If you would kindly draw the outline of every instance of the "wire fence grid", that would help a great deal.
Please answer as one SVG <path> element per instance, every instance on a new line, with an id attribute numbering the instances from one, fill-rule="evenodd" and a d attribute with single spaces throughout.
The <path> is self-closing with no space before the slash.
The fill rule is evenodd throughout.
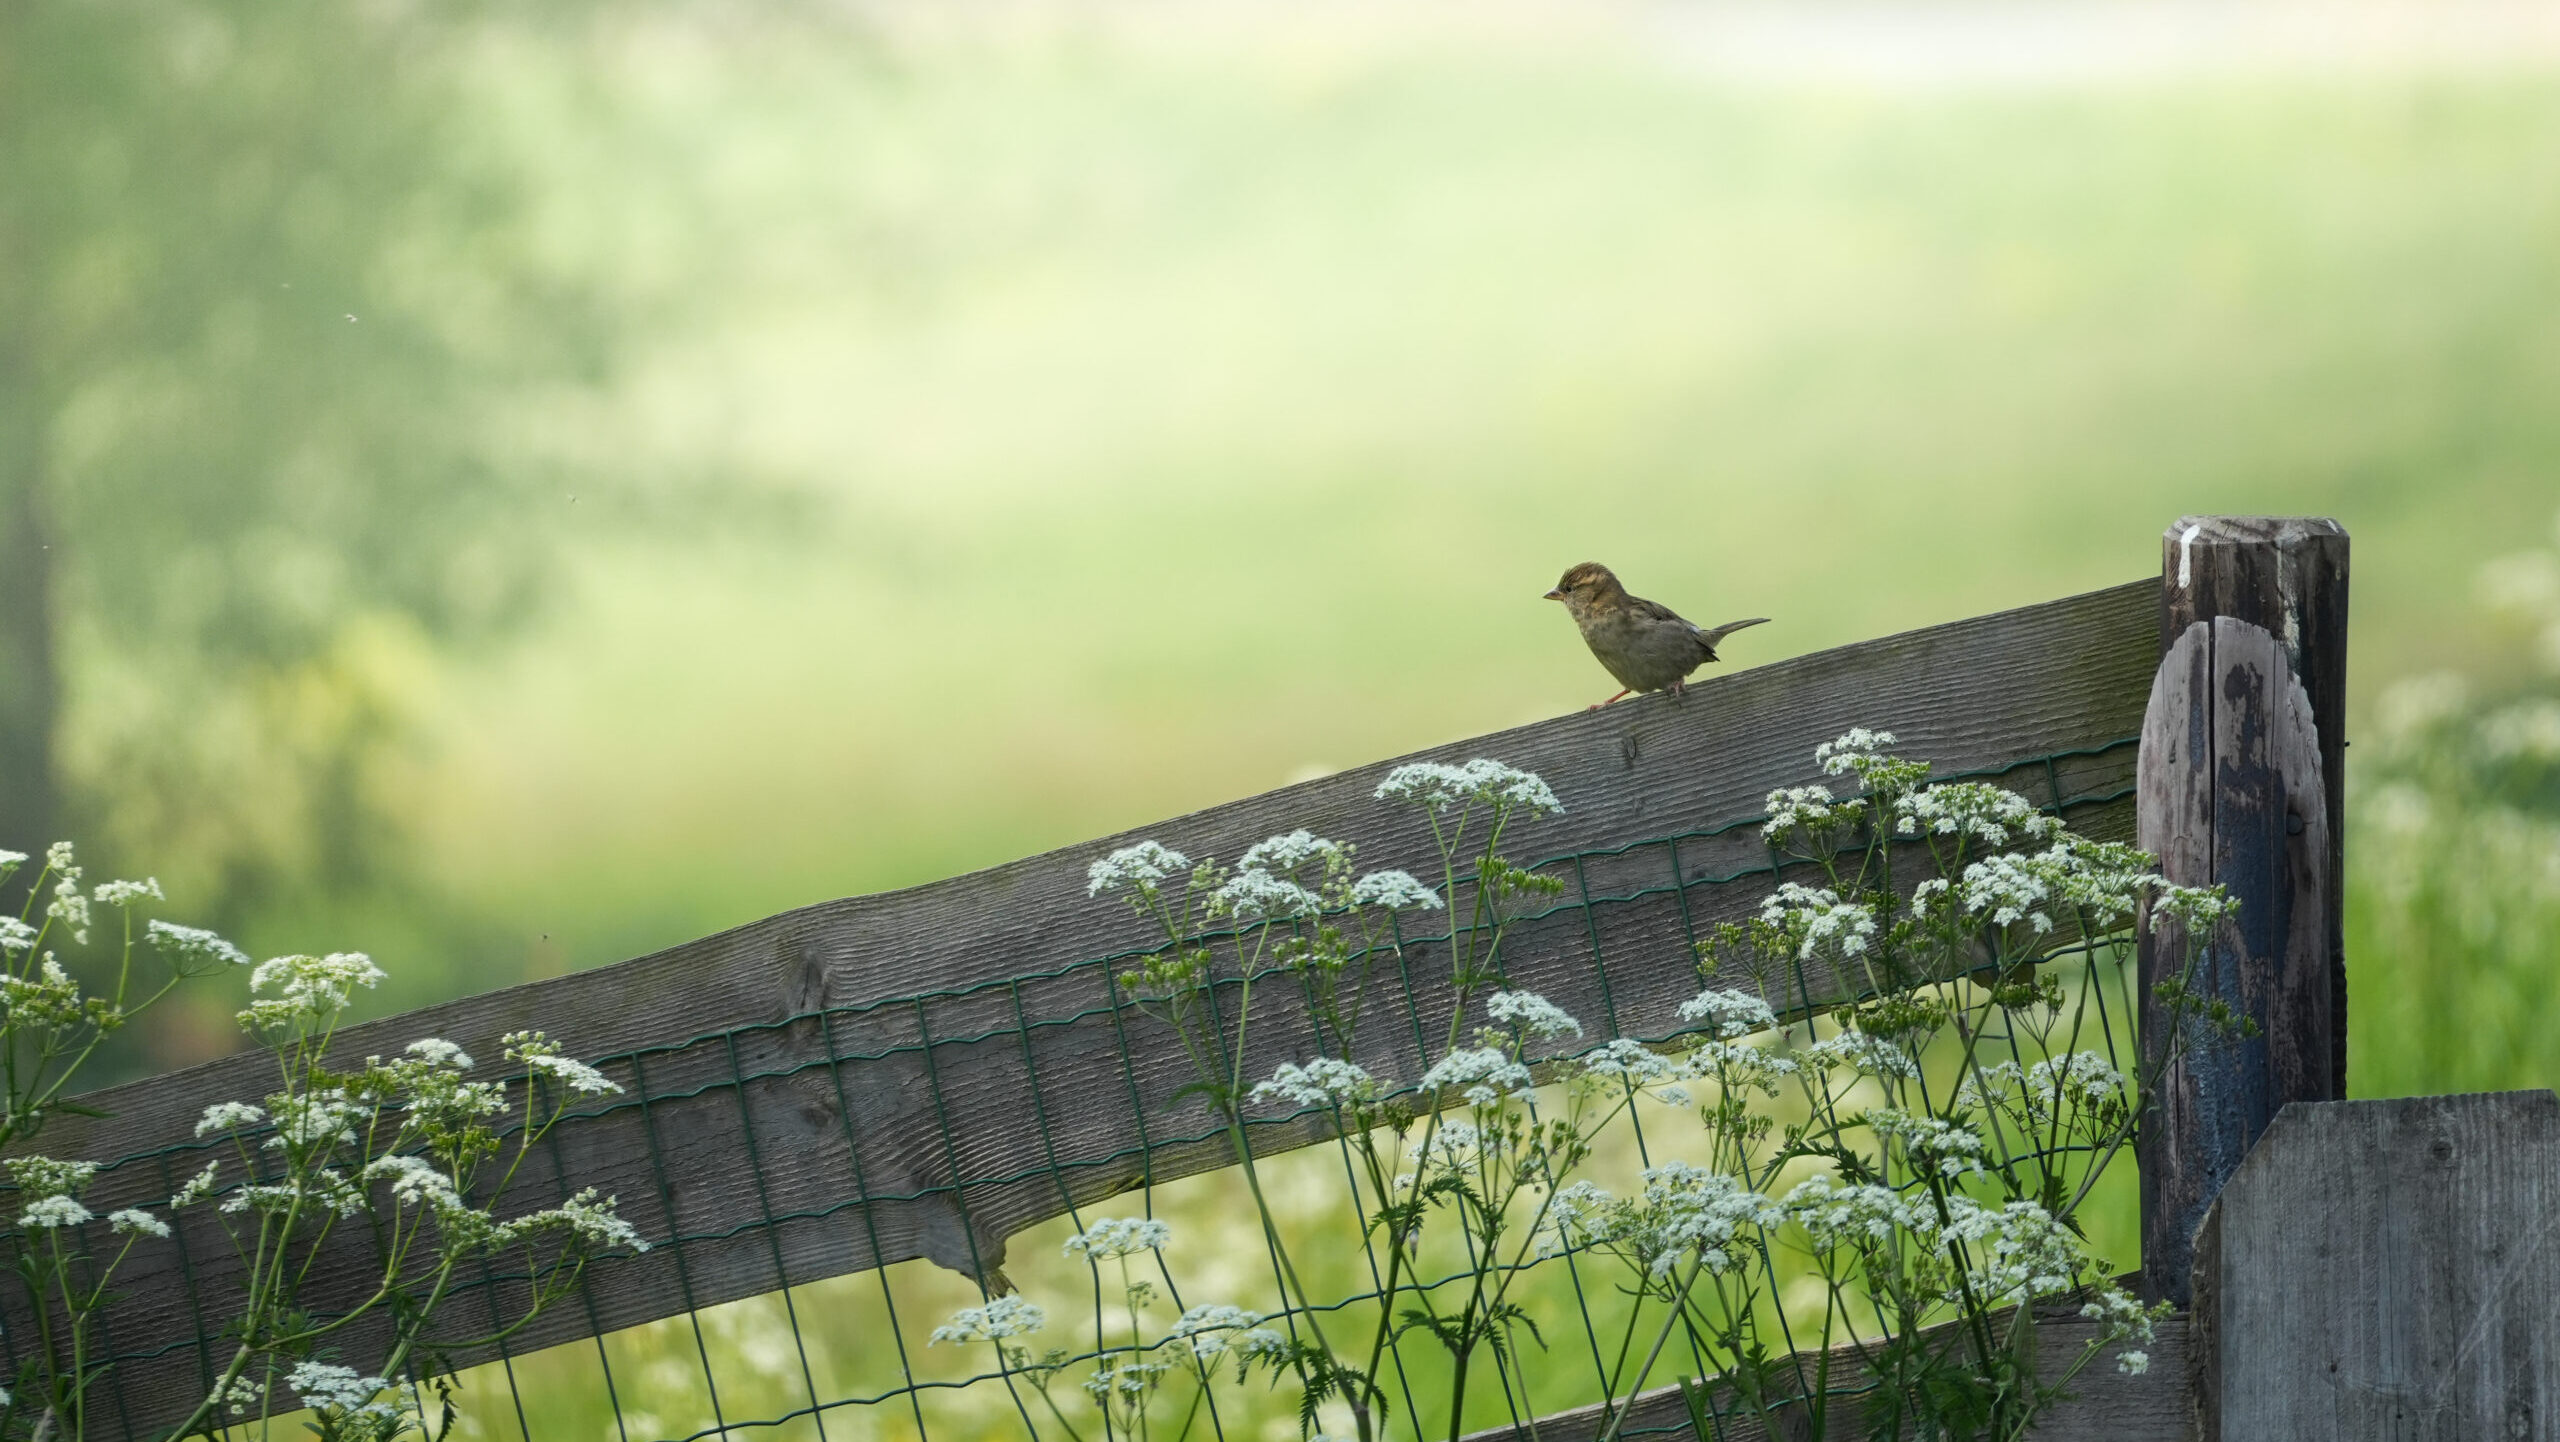
<path id="1" fill-rule="evenodd" d="M 597 1059 L 627 1092 L 578 1116 L 637 1121 L 656 1195 L 621 1199 L 675 1289 L 673 1316 L 636 1327 L 611 1327 L 603 1299 L 635 1277 L 631 1259 L 595 1263 L 563 1306 L 584 1309 L 592 1337 L 535 1351 L 497 1350 L 459 1375 L 455 1437 L 680 1442 L 716 1437 L 923 1442 L 1047 1432 L 1020 1372 L 924 1339 L 952 1309 L 1016 1284 L 1045 1299 L 1080 1298 L 1069 1367 L 1132 1349 L 1107 1340 L 1121 1282 L 1102 1261 L 1066 1261 L 1058 1246 L 1108 1210 L 1173 1220 L 1177 1243 L 1149 1256 L 1150 1282 L 1174 1311 L 1198 1300 L 1241 1303 L 1294 1330 L 1303 1313 L 1277 1304 L 1269 1246 L 1228 1171 L 1204 1165 L 1226 1142 L 1205 1106 L 1164 1107 L 1165 1087 L 1144 1068 L 1158 1020 L 1140 1011 L 1120 972 L 1152 947 L 1092 957 L 1055 970 L 805 1013 Z M 1721 870 L 1694 866 L 1701 853 L 1729 855 L 1767 820 L 1757 814 L 1625 844 L 1541 857 L 1532 869 L 1566 881 L 1560 900 L 1518 920 L 1541 968 L 1578 971 L 1601 1004 L 1589 1040 L 1673 1041 L 1681 1031 L 1622 1017 L 1618 997 L 1631 973 L 1690 972 L 1703 931 L 1694 897 L 1780 879 L 1806 863 L 1772 853 Z M 1614 1368 L 1604 1336 L 1630 1303 L 1571 1248 L 1521 1264 L 1544 1350 L 1494 1356 L 1487 1402 L 1470 1401 L 1469 1425 L 1518 1425 L 1602 1398 Z M 1314 1111 L 1248 1123 L 1270 1168 L 1280 1221 L 1324 1260 L 1333 1314 L 1375 1303 L 1383 1282 L 1359 1246 L 1351 1147 Z M 2132 958 L 2117 938 L 2082 938 L 2051 955 L 2097 1020 L 2098 1036 L 2072 1042 L 2133 1068 Z M 687 1229 L 687 1200 L 706 1180 L 688 1171 L 684 1143 L 718 1106 L 744 1134 L 756 1215 L 749 1224 Z M 1966 774 L 2010 784 L 2062 817 L 2128 801 L 2131 785 L 2069 791 L 2066 773 L 2120 780 L 2135 737 Z M 178 1236 L 193 1342 L 119 1351 L 110 1307 L 99 1336 L 115 1376 L 181 1368 L 211 1385 L 226 1354 L 216 1298 L 200 1294 L 186 1232 Z M 1383 1075 L 1419 1076 L 1439 1022 L 1414 960 L 1455 941 L 1453 931 L 1403 937 L 1396 964 L 1375 977 L 1405 1066 Z M 1295 1401 L 1256 1384 L 1206 1394 L 1191 1427 L 1216 1442 L 1296 1436 Z M 815 1278 L 784 1249 L 821 1235 L 847 1257 L 896 1257 L 884 1211 L 945 1205 L 952 1223 L 927 1254 Z M 808 1124 L 832 1128 L 842 1173 L 813 1179 L 770 1136 L 772 1109 L 748 1103 L 751 1089 L 779 1087 L 813 1098 Z M 1039 1039 L 1065 1029 L 1112 1050 L 1113 1095 L 1044 1082 Z M 1679 1151 L 1663 1108 L 1631 1107 L 1593 1165 L 1626 1174 Z M 1451 1426 L 1426 1398 L 1444 1368 L 1406 1339 L 1387 1347 L 1396 1405 L 1414 1425 Z M 983 1075 L 1001 1053 L 1022 1110 L 992 1119 L 953 1099 L 950 1075 L 960 1063 Z M 760 1252 L 770 1290 L 740 1300 L 698 1295 L 702 1260 Z M 1680 945 L 1633 956 L 1613 936 L 1613 915 L 1648 902 L 1675 912 Z M 1797 1348 L 1802 1271 L 1763 1251 L 1772 1329 Z M 485 1266 L 447 1304 L 499 1320 L 527 1276 Z M 1058 1145 L 1069 1118 L 1125 1107 L 1130 1143 L 1087 1154 Z M 973 1165 L 972 1126 L 1032 1134 L 1037 1162 L 991 1169 Z M 108 1169 L 151 1168 L 172 1192 L 219 1138 L 123 1157 Z M 1795 969 L 1781 1017 L 1812 1029 L 1844 995 Z M 2133 1167 L 2128 1153 L 2094 1214 L 2130 1250 Z M 866 1135 L 863 1097 L 888 1087 L 927 1125 Z M 1805 1372 L 1797 1388 L 1854 1398 L 1866 1382 Z M 579 1180 L 555 1132 L 549 1184 L 565 1199 Z M 1982 1035 L 2024 1068 L 2039 1059 L 2033 1037 Z M 1850 1339 L 1872 1343 L 1878 1318 L 1848 1318 Z M 1625 1437 L 1690 1430 L 1685 1422 L 1625 1428 Z M 0 1334 L 0 1358 L 15 1370 L 21 1339 Z M 811 1061 L 776 1042 L 815 1034 Z M 1473 1274 L 1456 1254 L 1434 1288 Z M 1230 974 L 1209 987 L 1213 1007 L 1242 980 Z M 1708 1359 L 1692 1352 L 1679 1372 L 1707 1374 Z M 445 1404 L 417 1391 L 431 1423 Z M 1119 1442 L 1106 1418 L 1090 1435 Z"/>

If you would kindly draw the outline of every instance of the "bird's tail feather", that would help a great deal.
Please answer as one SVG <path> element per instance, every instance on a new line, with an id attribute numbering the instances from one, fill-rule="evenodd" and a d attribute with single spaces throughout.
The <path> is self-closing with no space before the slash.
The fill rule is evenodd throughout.
<path id="1" fill-rule="evenodd" d="M 1698 628 L 1702 638 L 1711 650 L 1727 636 L 1739 630 L 1766 623 L 1770 619 L 1764 617 L 1732 621 L 1712 628 Z"/>

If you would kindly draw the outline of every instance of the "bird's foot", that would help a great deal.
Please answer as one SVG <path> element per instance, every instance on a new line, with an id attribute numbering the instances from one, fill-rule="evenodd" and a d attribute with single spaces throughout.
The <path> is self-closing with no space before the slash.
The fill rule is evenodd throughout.
<path id="1" fill-rule="evenodd" d="M 1609 705 L 1630 694 L 1630 689 L 1623 689 L 1614 695 L 1588 707 L 1588 711 L 1598 711 Z"/>

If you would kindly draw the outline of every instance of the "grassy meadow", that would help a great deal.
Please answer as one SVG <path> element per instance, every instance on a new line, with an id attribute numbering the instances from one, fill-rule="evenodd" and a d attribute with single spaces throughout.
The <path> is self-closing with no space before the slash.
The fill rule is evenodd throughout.
<path id="1" fill-rule="evenodd" d="M 437 658 L 392 632 L 370 644 L 421 722 L 381 787 L 410 825 L 411 884 L 257 916 L 242 939 L 259 952 L 366 948 L 396 975 L 385 1010 L 630 957 L 798 904 L 936 879 L 1373 759 L 1574 709 L 1613 690 L 1543 591 L 1568 564 L 1594 558 L 1693 618 L 1776 617 L 1729 646 L 1736 667 L 2153 574 L 2160 531 L 2183 512 L 2327 513 L 2356 538 L 2350 724 L 2377 728 L 2393 683 L 2426 671 L 2472 671 L 2483 698 L 2551 686 L 2474 588 L 2483 562 L 2555 540 L 2560 444 L 2560 67 L 2376 68 L 1992 86 L 1855 85 L 1705 71 L 1664 54 L 1641 25 L 1559 19 L 1480 28 L 1230 16 L 1215 24 L 728 25 L 675 10 L 647 11 L 558 50 L 527 40 L 489 55 L 491 121 L 557 179 L 558 236 L 666 311 L 613 396 L 545 423 L 601 466 L 737 478 L 736 523 L 642 541 L 602 523 L 562 555 L 571 600 L 508 648 Z M 2381 817 L 2361 782 L 2349 837 L 2354 1090 L 2362 1095 L 2560 1083 L 2560 882 L 2552 819 L 2489 787 Z M 701 1426 L 703 1358 L 742 1416 L 807 1389 L 849 1396 L 894 1369 L 885 1306 L 910 1348 L 968 1289 L 917 1267 L 794 1293 L 805 1358 L 772 1298 L 612 1340 L 628 1437 Z M 527 1437 L 621 1438 L 586 1348 L 515 1365 Z M 1158 1200 L 1216 1258 L 1220 1204 L 1194 1185 Z M 224 1044 L 226 996 L 162 1038 L 173 1059 Z M 498 1375 L 480 1373 L 468 1436 L 518 1436 Z M 964 1398 L 935 1436 L 1018 1426 Z"/>
<path id="2" fill-rule="evenodd" d="M 609 527 L 563 557 L 575 599 L 508 650 L 439 662 L 382 639 L 383 669 L 427 719 L 386 788 L 415 828 L 414 869 L 441 900 L 489 921 L 496 944 L 463 957 L 403 945 L 400 897 L 294 910 L 251 928 L 262 949 L 367 944 L 411 982 L 396 1004 L 619 959 L 799 903 L 932 879 L 1266 788 L 1297 776 L 1576 708 L 1612 690 L 1542 592 L 1570 562 L 1596 557 L 1691 616 L 1774 615 L 1732 648 L 1737 666 L 2154 573 L 2158 532 L 2183 511 L 2331 513 L 2357 537 L 2354 704 L 2409 670 L 2494 661 L 2469 585 L 2474 567 L 2547 531 L 2560 426 L 2560 85 L 2539 73 L 2190 81 L 2113 88 L 1862 92 L 1701 80 L 1604 33 L 1519 43 L 962 33 L 869 50 L 641 28 L 603 56 L 610 102 L 542 103 L 571 80 L 523 55 L 491 81 L 617 239 L 593 241 L 614 265 L 691 272 L 692 307 L 609 410 L 558 421 L 632 467 L 713 468 L 798 509 L 685 539 L 633 542 Z"/>

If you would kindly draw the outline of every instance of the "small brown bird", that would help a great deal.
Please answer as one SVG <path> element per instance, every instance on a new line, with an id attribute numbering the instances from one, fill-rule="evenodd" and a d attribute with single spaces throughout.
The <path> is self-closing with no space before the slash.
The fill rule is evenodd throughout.
<path id="1" fill-rule="evenodd" d="M 1597 563 L 1583 563 L 1570 568 L 1544 598 L 1565 603 L 1593 654 L 1625 689 L 1589 709 L 1596 710 L 1634 691 L 1684 693 L 1686 677 L 1700 665 L 1718 660 L 1717 643 L 1734 631 L 1764 623 L 1768 618 L 1738 620 L 1708 629 L 1696 626 L 1659 603 L 1630 595 L 1608 568 Z"/>

